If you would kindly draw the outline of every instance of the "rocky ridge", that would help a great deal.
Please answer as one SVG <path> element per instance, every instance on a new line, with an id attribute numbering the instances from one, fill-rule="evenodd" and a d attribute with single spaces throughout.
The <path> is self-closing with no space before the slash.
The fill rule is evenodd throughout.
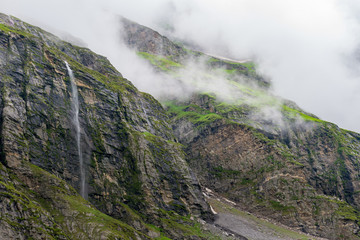
<path id="1" fill-rule="evenodd" d="M 53 35 L 13 17 L 1 14 L 0 19 L 0 125 L 1 129 L 0 160 L 1 177 L 0 186 L 0 235 L 10 239 L 143 239 L 169 237 L 180 240 L 184 236 L 190 239 L 207 238 L 192 217 L 200 217 L 210 220 L 212 216 L 202 194 L 197 179 L 188 166 L 183 152 L 170 127 L 168 117 L 162 106 L 150 95 L 140 92 L 113 67 L 106 58 L 98 55 L 85 48 L 81 48 L 60 40 Z M 73 126 L 71 118 L 71 100 L 70 80 L 64 61 L 68 62 L 74 73 L 79 93 L 81 136 L 81 147 L 86 165 L 86 175 L 88 202 L 78 195 L 80 172 Z"/>
<path id="2" fill-rule="evenodd" d="M 6 239 L 217 239 L 213 234 L 203 231 L 201 225 L 192 219 L 200 218 L 213 220 L 209 206 L 201 191 L 200 183 L 235 202 L 236 206 L 252 213 L 270 218 L 300 231 L 331 239 L 359 239 L 359 179 L 360 135 L 340 128 L 302 110 L 295 104 L 272 95 L 268 90 L 269 82 L 257 74 L 256 65 L 250 62 L 241 63 L 221 59 L 187 49 L 150 29 L 127 20 L 123 29 L 126 42 L 153 65 L 158 72 L 177 78 L 175 73 L 185 71 L 188 60 L 205 62 L 204 76 L 224 77 L 234 89 L 232 99 L 223 100 L 216 92 L 196 92 L 188 99 L 163 99 L 162 105 L 150 95 L 140 92 L 113 67 L 106 58 L 63 41 L 53 35 L 13 17 L 0 14 L 0 209 L 0 236 Z M 79 93 L 81 136 L 87 175 L 87 201 L 79 196 L 79 167 L 74 129 L 71 118 L 71 100 L 70 80 L 64 61 L 68 62 L 74 73 Z M 222 209 L 223 205 L 208 199 L 215 209 Z"/>
<path id="3" fill-rule="evenodd" d="M 203 185 L 234 201 L 248 211 L 268 217 L 301 231 L 330 239 L 358 239 L 360 235 L 359 216 L 360 205 L 359 186 L 360 134 L 341 129 L 334 124 L 322 120 L 304 111 L 295 104 L 275 96 L 267 88 L 268 82 L 259 77 L 254 64 L 226 61 L 205 55 L 209 67 L 204 74 L 212 74 L 217 77 L 216 72 L 221 71 L 225 73 L 227 81 L 235 87 L 235 98 L 225 102 L 216 92 L 196 92 L 190 99 L 165 99 L 161 102 L 167 109 L 172 121 L 172 125 L 175 135 L 184 146 L 190 167 L 194 170 Z M 141 36 L 145 26 L 132 24 L 131 33 L 126 41 L 134 50 L 147 52 L 139 54 L 148 60 L 156 69 L 172 76 L 179 69 L 186 71 L 183 61 L 189 54 L 196 57 L 202 55 L 183 47 L 172 57 L 166 49 L 174 49 L 174 43 L 170 43 L 166 37 L 158 36 L 150 41 L 160 44 L 166 42 L 161 51 L 154 51 L 154 48 L 146 49 L 149 39 Z M 166 59 L 174 62 L 171 66 L 155 60 Z M 177 64 L 181 64 L 176 69 L 171 68 Z"/>
<path id="4" fill-rule="evenodd" d="M 175 72 L 189 63 L 200 63 L 205 65 L 207 71 L 211 72 L 215 69 L 221 69 L 228 73 L 235 75 L 239 74 L 244 78 L 251 78 L 251 82 L 257 81 L 256 82 L 263 87 L 269 87 L 269 81 L 254 71 L 254 65 L 250 62 L 245 62 L 240 64 L 233 62 L 224 60 L 186 47 L 179 43 L 175 43 L 159 33 L 145 26 L 141 25 L 121 16 L 120 21 L 121 25 L 120 38 L 127 46 L 135 50 L 138 54 L 140 56 L 150 61 L 155 68 L 161 72 L 166 72 L 168 73 Z"/>

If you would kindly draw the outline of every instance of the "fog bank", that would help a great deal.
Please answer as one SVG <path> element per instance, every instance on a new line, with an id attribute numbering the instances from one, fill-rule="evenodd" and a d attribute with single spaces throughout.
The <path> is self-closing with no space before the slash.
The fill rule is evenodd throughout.
<path id="1" fill-rule="evenodd" d="M 238 59 L 256 58 L 260 71 L 271 78 L 276 93 L 281 96 L 293 100 L 306 110 L 319 116 L 325 120 L 335 122 L 341 127 L 360 132 L 360 113 L 358 109 L 360 104 L 360 70 L 359 66 L 360 26 L 360 2 L 353 0 L 307 0 L 297 1 L 275 0 L 268 1 L 252 0 L 226 0 L 222 1 L 206 0 L 155 0 L 151 1 L 139 0 L 128 1 L 122 0 L 87 1 L 83 0 L 72 1 L 68 0 L 58 1 L 32 0 L 0 0 L 1 5 L 4 13 L 13 15 L 31 23 L 45 28 L 53 32 L 67 32 L 80 39 L 92 50 L 108 57 L 118 69 L 144 91 L 154 91 L 153 86 L 164 81 L 152 72 L 150 68 L 144 66 L 144 62 L 119 43 L 118 29 L 120 28 L 117 16 L 119 14 L 164 33 L 182 39 L 200 46 L 204 51 Z M 166 89 L 172 89 L 174 85 L 168 85 Z"/>

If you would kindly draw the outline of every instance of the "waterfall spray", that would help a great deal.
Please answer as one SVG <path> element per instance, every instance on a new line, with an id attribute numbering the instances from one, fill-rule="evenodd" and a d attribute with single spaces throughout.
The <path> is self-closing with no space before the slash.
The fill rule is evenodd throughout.
<path id="1" fill-rule="evenodd" d="M 80 177 L 80 194 L 83 198 L 87 198 L 85 191 L 85 171 L 81 147 L 81 131 L 79 119 L 79 109 L 78 92 L 77 87 L 75 83 L 75 79 L 72 71 L 70 67 L 66 61 L 65 62 L 68 73 L 70 77 L 72 93 L 72 110 L 73 118 L 72 120 L 75 127 L 76 133 L 76 138 L 78 154 L 79 159 Z"/>

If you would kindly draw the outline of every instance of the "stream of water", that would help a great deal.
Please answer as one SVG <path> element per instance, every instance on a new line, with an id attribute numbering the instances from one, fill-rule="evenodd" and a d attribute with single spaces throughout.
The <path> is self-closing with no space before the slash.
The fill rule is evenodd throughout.
<path id="1" fill-rule="evenodd" d="M 78 154 L 79 161 L 80 175 L 80 194 L 83 198 L 87 198 L 85 190 L 85 171 L 81 147 L 81 129 L 79 119 L 79 107 L 78 92 L 77 87 L 75 83 L 75 78 L 73 73 L 68 63 L 65 60 L 66 67 L 71 80 L 72 100 L 72 120 L 75 128 L 76 134 L 76 139 Z"/>

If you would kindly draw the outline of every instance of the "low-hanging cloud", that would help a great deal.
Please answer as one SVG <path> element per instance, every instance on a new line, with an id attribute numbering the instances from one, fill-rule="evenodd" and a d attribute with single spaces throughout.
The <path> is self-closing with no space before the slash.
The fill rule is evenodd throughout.
<path id="1" fill-rule="evenodd" d="M 258 61 L 260 71 L 271 77 L 274 84 L 274 89 L 277 94 L 295 101 L 301 106 L 327 120 L 336 122 L 343 127 L 359 131 L 360 127 L 358 121 L 360 114 L 357 110 L 360 103 L 360 86 L 358 70 L 358 63 L 354 57 L 354 53 L 359 45 L 359 21 L 356 17 L 358 12 L 353 8 L 355 1 L 344 2 L 327 0 L 309 1 L 269 1 L 227 1 L 223 4 L 219 4 L 213 1 L 197 1 L 198 5 L 192 8 L 188 7 L 192 11 L 180 10 L 187 8 L 180 4 L 178 18 L 172 18 L 177 37 L 186 36 L 187 39 L 202 45 L 206 50 L 218 54 L 226 52 L 233 58 L 247 58 L 255 56 Z"/>
<path id="2" fill-rule="evenodd" d="M 107 56 L 120 71 L 137 85 L 142 85 L 141 90 L 147 91 L 146 83 L 150 87 L 161 80 L 148 69 L 140 67 L 142 63 L 137 57 L 120 45 L 117 31 L 120 27 L 116 15 L 119 14 L 165 33 L 200 46 L 204 51 L 237 59 L 253 58 L 257 60 L 260 71 L 272 79 L 275 92 L 281 96 L 295 101 L 302 107 L 326 120 L 335 122 L 342 127 L 360 132 L 360 112 L 357 108 L 360 104 L 360 72 L 359 68 L 360 24 L 360 4 L 355 0 L 301 0 L 296 1 L 278 0 L 265 1 L 255 0 L 226 0 L 222 1 L 206 0 L 135 0 L 131 1 L 119 0 L 107 0 L 101 1 L 90 0 L 64 1 L 28 0 L 0 0 L 3 11 L 50 30 L 57 29 L 82 39 L 92 50 Z M 166 87 L 171 89 L 172 85 Z"/>

